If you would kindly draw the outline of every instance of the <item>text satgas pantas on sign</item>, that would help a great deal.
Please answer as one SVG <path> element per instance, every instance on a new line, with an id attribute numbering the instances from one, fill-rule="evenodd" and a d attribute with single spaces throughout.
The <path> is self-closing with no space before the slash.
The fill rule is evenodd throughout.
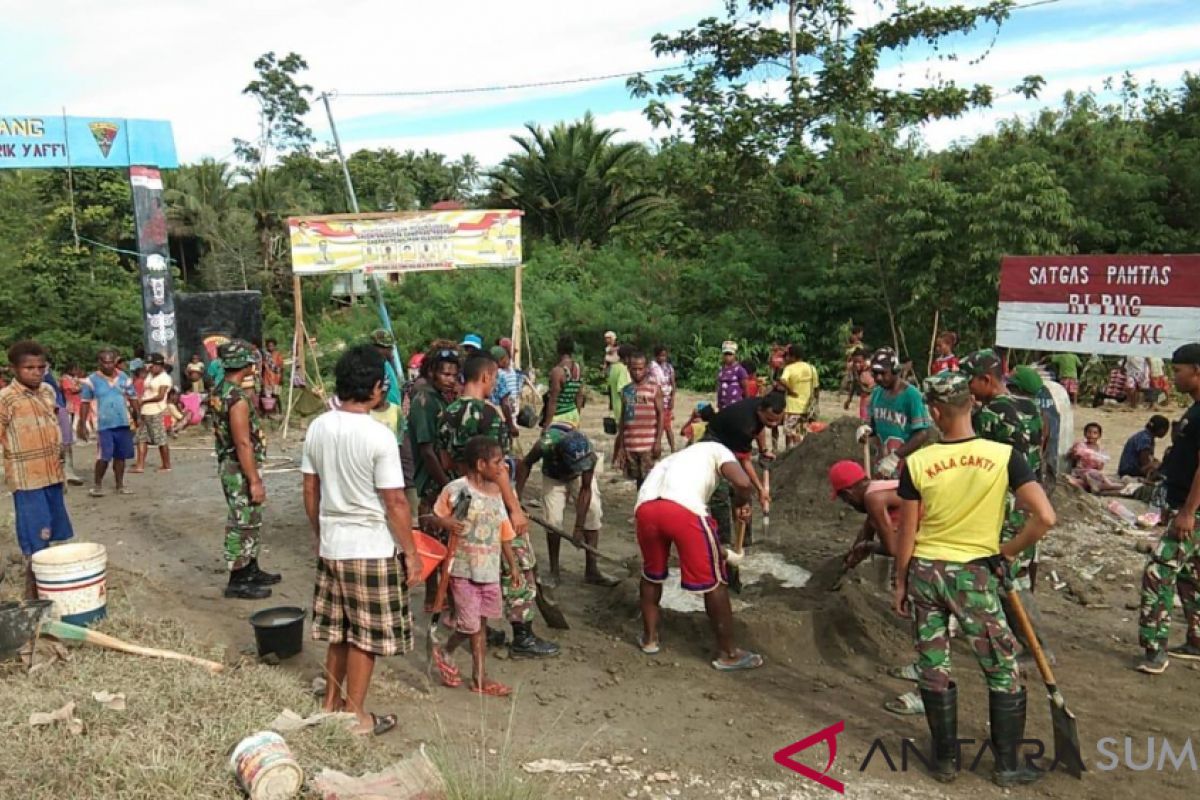
<path id="1" fill-rule="evenodd" d="M 1121 255 L 1004 257 L 1001 266 L 999 313 L 997 317 L 997 345 L 1046 351 L 1128 355 L 1151 355 L 1169 357 L 1178 346 L 1200 340 L 1200 255 Z"/>

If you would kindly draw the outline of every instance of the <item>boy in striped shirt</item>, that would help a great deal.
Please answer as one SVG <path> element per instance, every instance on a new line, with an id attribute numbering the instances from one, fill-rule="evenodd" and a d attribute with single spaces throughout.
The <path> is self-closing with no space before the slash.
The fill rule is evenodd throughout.
<path id="1" fill-rule="evenodd" d="M 635 352 L 629 356 L 628 364 L 631 380 L 621 391 L 621 409 L 616 409 L 620 425 L 615 444 L 615 461 L 624 466 L 626 476 L 635 481 L 639 489 L 660 456 L 664 422 L 664 409 L 662 388 L 649 374 L 647 359 L 643 352 Z"/>

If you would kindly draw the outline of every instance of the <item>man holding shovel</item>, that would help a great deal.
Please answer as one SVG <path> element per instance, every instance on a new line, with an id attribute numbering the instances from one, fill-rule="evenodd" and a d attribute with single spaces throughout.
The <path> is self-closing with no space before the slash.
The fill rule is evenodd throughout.
<path id="1" fill-rule="evenodd" d="M 521 495 L 534 466 L 542 461 L 542 506 L 550 524 L 561 528 L 568 499 L 575 504 L 574 537 L 593 548 L 597 548 L 603 516 L 599 487 L 594 479 L 597 457 L 591 442 L 582 431 L 566 423 L 555 423 L 548 427 L 519 464 L 517 472 L 517 496 Z M 542 583 L 556 588 L 560 581 L 560 561 L 561 539 L 556 535 L 548 533 L 547 546 L 551 574 Z M 585 552 L 585 583 L 602 586 L 612 586 L 620 581 L 601 572 L 595 553 Z"/>
<path id="2" fill-rule="evenodd" d="M 1032 783 L 1044 774 L 1019 763 L 1018 746 L 1024 735 L 1027 691 L 1020 684 L 1013 637 L 1000 604 L 1001 581 L 1013 560 L 1042 537 L 1055 522 L 1055 514 L 1035 476 L 1022 455 L 1010 446 L 977 437 L 971 423 L 972 395 L 964 374 L 947 372 L 927 378 L 923 387 L 942 440 L 909 455 L 900 477 L 901 523 L 896 556 L 896 585 L 892 609 L 902 617 L 913 616 L 915 644 L 920 674 L 920 689 L 933 742 L 935 779 L 948 783 L 956 778 L 958 765 L 957 688 L 950 675 L 949 619 L 957 618 L 963 636 L 982 669 L 988 685 L 991 740 L 996 757 L 992 781 L 1003 788 Z M 1000 537 L 1009 490 L 1030 514 L 1019 533 L 1002 545 Z"/>
<path id="3" fill-rule="evenodd" d="M 726 559 L 728 554 L 717 539 L 715 520 L 709 515 L 708 500 L 722 477 L 732 488 L 735 519 L 746 520 L 750 515 L 751 481 L 732 451 L 720 443 L 703 441 L 670 456 L 654 467 L 639 490 L 635 511 L 637 538 L 643 564 L 639 598 L 645 628 L 638 645 L 645 654 L 654 654 L 660 651 L 659 628 L 662 585 L 667 579 L 671 545 L 678 550 L 682 589 L 702 595 L 717 643 L 717 656 L 711 663 L 719 672 L 752 669 L 762 666 L 762 655 L 734 648 L 732 637 L 732 611 L 727 582 Z"/>

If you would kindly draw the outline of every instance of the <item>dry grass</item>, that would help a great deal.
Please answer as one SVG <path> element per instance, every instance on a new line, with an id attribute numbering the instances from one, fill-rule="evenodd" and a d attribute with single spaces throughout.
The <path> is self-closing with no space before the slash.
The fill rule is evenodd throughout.
<path id="1" fill-rule="evenodd" d="M 71 648 L 73 659 L 27 675 L 11 666 L 0 671 L 0 798 L 31 800 L 136 800 L 178 798 L 192 800 L 241 797 L 227 766 L 229 751 L 245 736 L 265 728 L 284 707 L 305 715 L 317 710 L 316 701 L 296 673 L 250 664 L 214 677 L 194 666 L 115 653 L 84 645 Z M 289 745 L 308 777 L 325 767 L 356 774 L 386 766 L 385 754 L 335 723 L 287 734 Z M 154 620 L 136 615 L 118 601 L 110 604 L 110 618 L 101 629 L 126 640 L 220 660 L 221 651 L 198 641 L 173 620 Z M 76 702 L 76 714 L 86 725 L 84 734 L 72 737 L 61 725 L 37 728 L 28 726 L 30 712 L 55 710 L 71 700 Z M 125 692 L 129 708 L 123 712 L 107 711 L 91 698 L 92 691 Z"/>
<path id="2" fill-rule="evenodd" d="M 440 741 L 433 747 L 431 755 L 446 784 L 448 800 L 541 800 L 549 795 L 545 784 L 520 771 L 518 765 L 522 757 L 529 755 L 518 751 L 512 740 L 513 722 L 520 700 L 519 692 L 506 706 L 507 718 L 502 737 L 489 733 L 488 710 L 496 707 L 481 699 L 478 728 L 465 740 L 451 739 L 440 716 L 435 715 Z"/>

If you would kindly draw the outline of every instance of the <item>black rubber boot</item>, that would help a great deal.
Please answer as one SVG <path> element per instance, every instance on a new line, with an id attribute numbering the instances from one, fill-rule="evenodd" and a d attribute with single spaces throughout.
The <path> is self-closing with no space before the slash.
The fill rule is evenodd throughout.
<path id="1" fill-rule="evenodd" d="M 224 597 L 229 598 L 256 600 L 270 597 L 272 592 L 269 588 L 252 582 L 252 569 L 248 566 L 239 570 L 235 570 L 230 573 L 229 582 L 224 591 Z"/>
<path id="2" fill-rule="evenodd" d="M 510 653 L 515 657 L 548 657 L 557 656 L 561 648 L 555 643 L 541 639 L 534 634 L 532 628 L 532 623 L 517 623 L 512 623 L 513 639 L 510 645 Z"/>
<path id="3" fill-rule="evenodd" d="M 957 719 L 957 685 L 952 683 L 946 692 L 934 692 L 923 689 L 920 692 L 924 705 L 926 719 L 930 729 L 932 745 L 933 777 L 940 782 L 949 783 L 956 779 L 958 770 Z"/>
<path id="4" fill-rule="evenodd" d="M 281 581 L 282 577 L 280 574 L 266 572 L 260 569 L 257 558 L 252 559 L 248 567 L 248 582 L 255 585 L 262 586 L 267 586 L 277 584 Z"/>
<path id="5" fill-rule="evenodd" d="M 507 640 L 506 634 L 503 630 L 497 629 L 487 626 L 486 631 L 486 637 L 487 645 L 491 647 L 501 647 L 505 645 Z"/>
<path id="6" fill-rule="evenodd" d="M 989 704 L 992 744 L 995 751 L 995 769 L 992 775 L 993 783 L 1003 788 L 1030 784 L 1042 778 L 1045 773 L 1022 763 L 1018 753 L 1019 742 L 1024 738 L 1027 692 L 1022 688 L 1018 693 L 989 692 Z"/>

